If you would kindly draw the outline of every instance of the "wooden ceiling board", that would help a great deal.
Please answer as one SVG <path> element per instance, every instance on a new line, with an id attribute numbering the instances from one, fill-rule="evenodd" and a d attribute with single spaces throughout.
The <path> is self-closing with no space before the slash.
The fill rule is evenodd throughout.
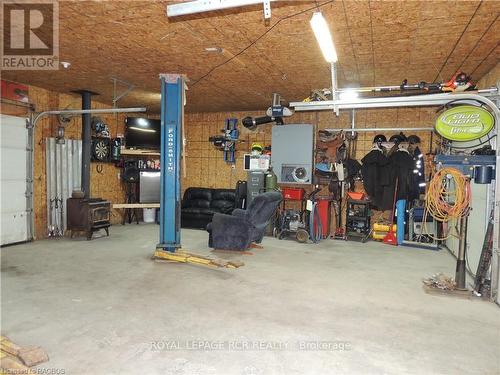
<path id="1" fill-rule="evenodd" d="M 392 1 L 388 2 L 390 6 L 382 1 L 372 1 L 370 4 L 372 23 L 374 25 L 385 25 L 389 26 L 396 25 L 405 25 L 408 27 L 416 28 L 416 24 L 412 20 L 418 19 L 420 11 L 420 3 L 416 1 Z"/>
<path id="2" fill-rule="evenodd" d="M 347 17 L 347 22 L 350 28 L 369 28 L 371 24 L 370 15 L 370 6 L 369 1 L 342 1 L 345 9 L 345 13 Z"/>
<path id="3" fill-rule="evenodd" d="M 154 112 L 159 110 L 159 73 L 185 73 L 190 79 L 187 110 L 191 112 L 241 110 L 263 110 L 270 105 L 272 93 L 278 92 L 289 101 L 302 100 L 312 89 L 330 86 L 330 72 L 308 24 L 317 2 L 307 0 L 272 3 L 272 20 L 267 24 L 263 19 L 262 6 L 255 6 L 170 19 L 166 15 L 166 1 L 60 1 L 60 59 L 72 63 L 70 70 L 46 71 L 2 71 L 3 78 L 43 87 L 51 90 L 65 92 L 80 88 L 86 88 L 101 93 L 99 100 L 110 104 L 113 92 L 111 77 L 122 79 L 135 85 L 135 89 L 119 102 L 120 106 L 146 106 Z M 498 1 L 337 1 L 317 0 L 319 5 L 331 28 L 339 59 L 338 68 L 339 86 L 363 86 L 399 84 L 405 77 L 414 82 L 441 76 L 446 80 L 460 67 L 477 80 L 495 66 L 499 59 L 498 45 L 500 32 Z M 223 53 L 206 53 L 207 46 L 223 48 Z"/>
<path id="4" fill-rule="evenodd" d="M 496 64 L 500 61 L 500 47 L 497 47 L 488 57 L 480 62 L 475 69 L 474 74 L 481 77 L 488 73 L 491 69 L 490 66 Z"/>
<path id="5" fill-rule="evenodd" d="M 421 8 L 420 13 L 422 18 L 448 18 L 455 17 L 465 12 L 473 12 L 481 2 L 480 0 L 472 1 L 456 1 L 441 0 L 437 1 L 429 1 L 421 3 Z"/>

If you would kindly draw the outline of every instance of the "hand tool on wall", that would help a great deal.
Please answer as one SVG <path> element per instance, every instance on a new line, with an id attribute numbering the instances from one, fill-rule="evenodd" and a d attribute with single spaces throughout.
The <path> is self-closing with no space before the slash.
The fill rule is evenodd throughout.
<path id="1" fill-rule="evenodd" d="M 235 158 L 236 144 L 239 138 L 239 131 L 237 127 L 238 121 L 236 118 L 225 119 L 225 125 L 224 129 L 221 129 L 222 135 L 209 137 L 209 141 L 213 143 L 213 145 L 223 152 L 223 157 L 225 162 L 229 163 L 234 164 L 236 160 Z"/>

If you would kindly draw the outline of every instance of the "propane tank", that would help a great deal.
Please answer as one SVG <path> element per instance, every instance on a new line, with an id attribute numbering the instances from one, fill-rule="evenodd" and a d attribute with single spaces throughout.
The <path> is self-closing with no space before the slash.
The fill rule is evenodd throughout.
<path id="1" fill-rule="evenodd" d="M 277 189 L 277 177 L 272 168 L 273 167 L 270 167 L 266 175 L 265 180 L 265 191 L 268 192 L 273 191 Z"/>

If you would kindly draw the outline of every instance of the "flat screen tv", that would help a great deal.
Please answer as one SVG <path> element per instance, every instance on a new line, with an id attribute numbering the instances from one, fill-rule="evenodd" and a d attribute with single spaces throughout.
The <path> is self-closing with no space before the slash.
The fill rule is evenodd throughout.
<path id="1" fill-rule="evenodd" d="M 127 117 L 125 120 L 125 143 L 127 148 L 154 149 L 160 149 L 161 133 L 161 121 L 159 120 L 135 117 Z"/>

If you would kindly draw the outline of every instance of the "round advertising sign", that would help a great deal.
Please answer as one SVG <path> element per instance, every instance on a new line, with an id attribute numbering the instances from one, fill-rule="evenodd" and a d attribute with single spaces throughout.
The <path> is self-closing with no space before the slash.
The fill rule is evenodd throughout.
<path id="1" fill-rule="evenodd" d="M 449 140 L 456 141 L 471 141 L 482 137 L 490 132 L 494 128 L 495 120 L 493 116 L 490 112 L 483 108 L 471 105 L 462 105 L 450 109 L 442 113 L 438 118 L 436 122 L 435 128 L 438 134 Z"/>

